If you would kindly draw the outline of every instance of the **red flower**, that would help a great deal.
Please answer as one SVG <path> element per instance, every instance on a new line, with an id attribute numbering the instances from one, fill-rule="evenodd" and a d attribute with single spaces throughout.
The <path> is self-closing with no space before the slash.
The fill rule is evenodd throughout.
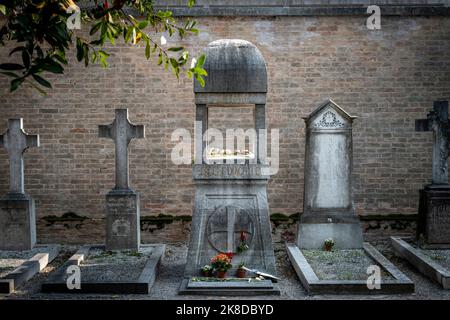
<path id="1" fill-rule="evenodd" d="M 233 257 L 233 253 L 231 252 L 225 253 L 225 255 L 231 260 Z"/>

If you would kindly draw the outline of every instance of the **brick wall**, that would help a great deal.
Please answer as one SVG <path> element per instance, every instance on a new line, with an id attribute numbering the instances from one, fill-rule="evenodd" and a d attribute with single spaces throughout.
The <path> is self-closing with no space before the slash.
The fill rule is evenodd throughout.
<path id="1" fill-rule="evenodd" d="M 304 126 L 301 117 L 307 115 L 326 98 L 330 97 L 348 112 L 359 117 L 354 124 L 354 175 L 357 212 L 362 215 L 393 213 L 407 214 L 416 213 L 418 202 L 418 189 L 431 178 L 431 133 L 414 133 L 414 119 L 424 118 L 434 99 L 450 99 L 450 17 L 383 17 L 381 31 L 368 31 L 365 26 L 365 17 L 245 17 L 198 18 L 201 35 L 183 41 L 195 55 L 211 41 L 221 38 L 241 38 L 252 42 L 262 51 L 268 66 L 269 87 L 267 109 L 269 128 L 280 128 L 280 171 L 269 182 L 270 211 L 290 214 L 302 211 L 303 192 Z M 194 194 L 190 165 L 176 166 L 170 162 L 172 130 L 185 127 L 193 132 L 194 114 L 192 82 L 186 78 L 178 82 L 173 75 L 145 59 L 143 46 L 120 45 L 114 48 L 108 48 L 110 67 L 91 66 L 87 68 L 76 62 L 74 50 L 70 52 L 70 64 L 64 76 L 48 76 L 54 87 L 45 98 L 29 88 L 8 94 L 9 79 L 0 75 L 0 132 L 6 129 L 6 120 L 11 117 L 23 117 L 26 131 L 40 134 L 41 147 L 28 150 L 25 157 L 26 189 L 36 200 L 40 235 L 47 230 L 43 217 L 71 212 L 97 220 L 103 217 L 104 196 L 114 185 L 114 152 L 112 140 L 97 138 L 97 125 L 110 123 L 114 116 L 114 109 L 128 107 L 131 122 L 146 125 L 147 138 L 131 141 L 130 167 L 132 185 L 141 195 L 141 216 L 151 216 L 160 214 L 191 215 Z M 0 148 L 0 195 L 8 189 L 8 163 L 5 150 Z M 64 238 L 64 228 L 59 233 L 55 228 L 45 239 L 57 241 Z M 92 224 L 92 237 L 105 232 Z M 7 57 L 10 48 L 0 48 L 0 57 Z"/>

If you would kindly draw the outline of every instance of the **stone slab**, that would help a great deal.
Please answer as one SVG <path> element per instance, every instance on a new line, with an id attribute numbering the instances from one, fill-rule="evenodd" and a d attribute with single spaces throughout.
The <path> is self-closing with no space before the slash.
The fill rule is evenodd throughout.
<path id="1" fill-rule="evenodd" d="M 409 244 L 403 239 L 399 237 L 391 237 L 391 242 L 395 252 L 397 255 L 405 259 L 417 269 L 424 275 L 436 282 L 440 284 L 444 289 L 450 289 L 450 272 L 445 268 L 440 265 L 429 257 L 422 253 L 418 250 Z"/>
<path id="2" fill-rule="evenodd" d="M 272 289 L 273 285 L 272 281 L 268 280 L 254 280 L 250 282 L 246 281 L 193 281 L 193 279 L 189 279 L 187 287 L 191 289 L 200 288 L 208 289 L 227 288 L 231 288 L 254 289 L 263 288 L 268 289 Z"/>
<path id="3" fill-rule="evenodd" d="M 27 196 L 24 196 L 20 198 L 7 195 L 5 198 L 0 199 L 0 250 L 31 250 L 36 243 L 36 230 L 35 207 L 34 200 Z"/>
<path id="4" fill-rule="evenodd" d="M 0 279 L 0 293 L 4 293 L 9 294 L 15 291 L 19 287 L 29 280 L 36 274 L 45 268 L 49 263 L 55 259 L 58 254 L 60 250 L 60 245 L 45 245 L 45 250 L 35 255 L 20 266 L 4 277 Z M 39 249 L 39 246 L 35 247 Z"/>
<path id="5" fill-rule="evenodd" d="M 141 247 L 153 247 L 152 252 L 141 273 L 138 280 L 122 281 L 113 281 L 83 282 L 81 277 L 81 289 L 67 289 L 66 278 L 66 270 L 71 265 L 80 265 L 89 255 L 89 250 L 95 246 L 83 246 L 61 267 L 42 285 L 42 292 L 75 293 L 95 293 L 130 294 L 148 294 L 155 281 L 165 250 L 165 245 L 161 244 L 154 244 L 150 245 L 141 245 Z"/>
<path id="6" fill-rule="evenodd" d="M 368 289 L 366 281 L 362 280 L 320 280 L 315 273 L 298 247 L 294 244 L 287 244 L 287 250 L 288 256 L 303 286 L 309 294 L 402 294 L 414 292 L 414 283 L 402 273 L 373 247 L 368 243 L 364 243 L 363 248 L 368 255 L 372 258 L 383 268 L 390 273 L 395 280 L 382 281 L 381 288 L 372 290 Z"/>
<path id="7" fill-rule="evenodd" d="M 138 251 L 140 243 L 140 202 L 139 194 L 130 190 L 113 190 L 106 195 L 106 250 L 131 250 Z"/>
<path id="8" fill-rule="evenodd" d="M 227 285 L 222 283 L 217 285 L 213 284 L 207 284 L 208 282 L 194 286 L 189 278 L 185 278 L 182 282 L 179 291 L 179 295 L 201 295 L 212 296 L 216 295 L 225 296 L 248 296 L 271 295 L 280 295 L 280 290 L 277 284 L 272 282 L 268 280 L 265 281 L 258 287 L 250 283 L 247 287 L 245 284 L 236 284 L 236 282 L 231 282 Z M 267 283 L 272 283 L 272 287 Z"/>

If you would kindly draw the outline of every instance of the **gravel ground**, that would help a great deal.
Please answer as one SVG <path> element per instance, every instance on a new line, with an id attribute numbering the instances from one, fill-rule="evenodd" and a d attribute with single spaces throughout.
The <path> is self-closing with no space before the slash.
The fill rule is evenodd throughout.
<path id="1" fill-rule="evenodd" d="M 308 262 L 320 280 L 366 280 L 368 276 L 367 272 L 367 268 L 372 265 L 379 265 L 365 253 L 365 251 L 361 249 L 354 249 L 352 250 L 336 250 L 328 252 L 321 250 L 302 250 L 302 252 Z M 391 275 L 381 268 L 381 279 L 386 280 L 391 280 L 395 279 Z"/>
<path id="2" fill-rule="evenodd" d="M 33 250 L 19 251 L 0 251 L 0 278 L 4 277 L 22 264 L 26 261 L 31 258 L 38 253 L 46 250 L 46 246 L 42 246 L 31 249 Z"/>
<path id="3" fill-rule="evenodd" d="M 137 280 L 139 277 L 153 249 L 154 248 L 144 247 L 137 252 L 125 251 L 127 252 L 116 252 L 106 251 L 102 249 L 95 248 L 90 250 L 88 257 L 80 266 L 82 277 L 86 281 L 116 281 Z"/>
<path id="4" fill-rule="evenodd" d="M 408 239 L 407 242 L 416 249 L 433 260 L 440 265 L 445 268 L 450 272 L 450 249 L 434 249 L 424 248 L 420 242 L 419 244 L 416 240 L 410 239 Z"/>
<path id="5" fill-rule="evenodd" d="M 196 296 L 178 296 L 178 290 L 183 277 L 184 265 L 186 261 L 187 247 L 183 246 L 167 245 L 165 256 L 161 266 L 159 275 L 149 295 L 110 295 L 88 294 L 45 294 L 40 292 L 40 287 L 51 271 L 64 263 L 78 248 L 73 246 L 63 246 L 60 255 L 39 274 L 22 287 L 16 292 L 8 296 L 0 296 L 0 299 L 184 299 L 211 300 L 220 299 L 224 300 L 235 299 L 240 299 L 240 297 Z M 281 291 L 281 296 L 245 297 L 245 300 L 270 299 L 306 299 L 310 300 L 325 299 L 381 299 L 385 300 L 400 299 L 450 299 L 450 291 L 441 289 L 441 287 L 421 275 L 402 259 L 395 257 L 388 241 L 381 241 L 372 244 L 412 280 L 416 285 L 416 293 L 403 295 L 322 295 L 308 296 L 302 286 L 287 256 L 284 244 L 275 243 L 275 251 L 277 262 L 278 274 L 282 279 L 279 283 Z"/>

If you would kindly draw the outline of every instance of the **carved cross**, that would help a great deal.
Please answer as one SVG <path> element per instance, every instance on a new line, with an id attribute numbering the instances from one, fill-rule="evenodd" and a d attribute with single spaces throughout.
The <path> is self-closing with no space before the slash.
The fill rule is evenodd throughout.
<path id="1" fill-rule="evenodd" d="M 448 184 L 448 166 L 449 142 L 448 101 L 435 101 L 433 105 L 433 110 L 429 112 L 426 119 L 415 120 L 416 131 L 432 131 L 434 139 L 433 145 L 432 166 L 432 184 Z"/>
<path id="2" fill-rule="evenodd" d="M 23 129 L 23 118 L 17 119 L 8 119 L 8 130 L 2 135 L 0 135 L 0 147 L 4 147 L 7 151 L 9 156 L 10 178 L 10 185 L 9 194 L 24 194 L 24 169 L 23 152 L 30 147 L 39 147 L 39 135 L 28 135 Z"/>
<path id="3" fill-rule="evenodd" d="M 128 109 L 115 109 L 115 119 L 110 125 L 99 125 L 99 137 L 104 138 L 110 138 L 114 140 L 115 144 L 115 172 L 116 184 L 115 189 L 122 190 L 129 190 L 129 175 L 128 152 L 128 145 L 133 138 L 145 138 L 145 129 L 144 125 L 134 125 L 129 122 L 128 117 Z"/>

